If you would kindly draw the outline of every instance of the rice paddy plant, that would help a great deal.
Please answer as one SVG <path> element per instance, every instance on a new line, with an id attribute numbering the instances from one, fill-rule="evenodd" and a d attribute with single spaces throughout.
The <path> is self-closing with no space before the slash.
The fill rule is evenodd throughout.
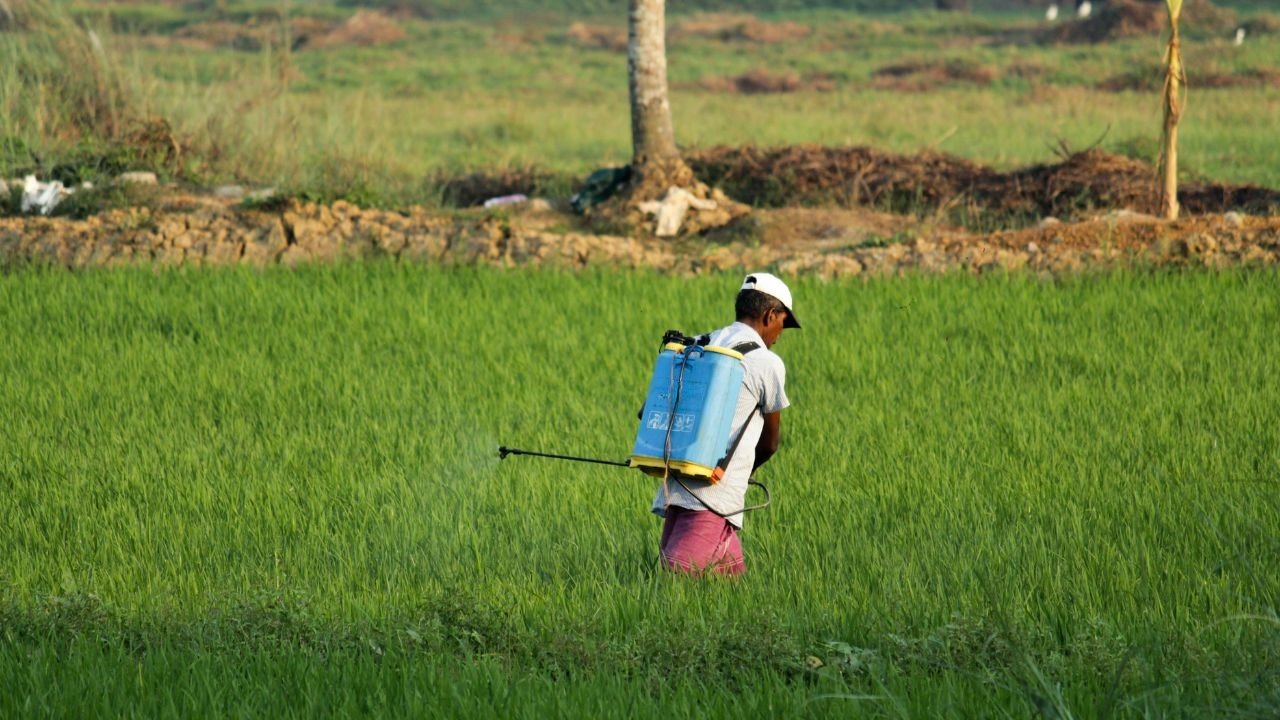
<path id="1" fill-rule="evenodd" d="M 624 715 L 709 714 L 936 716 L 1037 712 L 1082 717 L 1268 715 L 1280 695 L 1280 601 L 1276 341 L 1280 310 L 1275 272 L 1120 273 L 1049 282 L 1027 277 L 923 277 L 832 283 L 800 278 L 792 285 L 807 325 L 782 337 L 793 407 L 784 413 L 782 453 L 760 473 L 776 503 L 746 522 L 747 576 L 740 582 L 689 583 L 655 568 L 658 521 L 647 513 L 653 482 L 635 471 L 495 455 L 498 444 L 614 459 L 627 456 L 650 364 L 664 329 L 705 330 L 728 320 L 737 277 L 710 275 L 692 281 L 644 272 L 537 272 L 365 264 L 285 270 L 18 272 L 0 276 L 0 403 L 6 418 L 0 442 L 0 714 L 57 712 L 115 714 L 377 712 Z"/>

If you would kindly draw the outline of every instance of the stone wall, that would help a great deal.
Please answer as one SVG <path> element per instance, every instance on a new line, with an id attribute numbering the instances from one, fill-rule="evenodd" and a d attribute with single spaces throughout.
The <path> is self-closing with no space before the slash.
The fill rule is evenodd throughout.
<path id="1" fill-rule="evenodd" d="M 788 274 L 813 273 L 829 277 L 925 272 L 978 272 L 1027 269 L 1048 274 L 1071 273 L 1094 267 L 1182 264 L 1221 268 L 1242 265 L 1273 265 L 1280 260 L 1280 218 L 1256 218 L 1233 214 L 1197 217 L 1171 223 L 1122 211 L 1077 224 L 1046 222 L 1035 228 L 979 236 L 939 228 L 900 242 L 856 245 L 841 248 L 819 247 L 800 238 L 782 242 L 716 244 L 715 240 L 673 242 L 562 230 L 572 222 L 568 216 L 535 221 L 526 215 L 440 214 L 416 208 L 404 213 L 360 209 L 343 201 L 328 205 L 292 203 L 277 211 L 247 210 L 233 206 L 193 203 L 162 208 L 112 211 L 84 220 L 32 217 L 0 218 L 0 268 L 36 264 L 75 268 L 140 264 L 151 266 L 295 265 L 302 263 L 383 257 L 409 262 L 468 265 L 581 267 L 587 265 L 643 267 L 686 273 L 721 269 L 775 267 Z"/>

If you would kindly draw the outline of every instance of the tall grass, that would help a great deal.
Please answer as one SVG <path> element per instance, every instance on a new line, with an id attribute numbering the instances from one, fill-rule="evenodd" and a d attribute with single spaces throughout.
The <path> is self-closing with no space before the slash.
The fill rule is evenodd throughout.
<path id="1" fill-rule="evenodd" d="M 105 37 L 92 28 L 81 27 L 59 6 L 49 0 L 26 0 L 6 8 L 21 39 L 9 38 L 0 46 L 3 62 L 0 67 L 0 108 L 6 119 L 6 135 L 33 138 L 48 136 L 77 138 L 87 136 L 110 140 L 120 137 L 132 115 L 137 114 L 136 101 L 116 55 L 109 51 Z"/>
<path id="2" fill-rule="evenodd" d="M 248 164 L 245 159 L 263 157 L 262 147 L 279 147 L 287 128 L 282 120 L 289 108 L 266 102 L 281 95 L 277 69 L 283 66 L 274 47 L 264 53 L 263 63 L 271 68 L 260 77 L 244 77 L 234 92 L 204 93 L 199 111 L 190 105 L 184 114 L 172 96 L 181 85 L 160 84 L 128 37 L 112 33 L 110 19 L 88 14 L 73 14 L 67 4 L 48 0 L 26 0 L 9 7 L 15 26 L 0 45 L 0 106 L 6 121 L 0 132 L 0 165 L 6 173 L 32 172 L 68 182 L 99 179 L 127 170 L 149 169 L 186 179 L 227 173 L 226 156 L 233 155 L 236 166 L 264 176 L 278 171 L 279 164 Z M 269 129 L 272 139 L 256 146 L 246 128 Z M 251 112 L 266 105 L 277 113 L 265 122 L 263 114 Z M 274 154 L 264 154 L 268 161 L 287 155 L 284 148 Z"/>
<path id="3" fill-rule="evenodd" d="M 1280 512 L 1274 485 L 1280 462 L 1273 421 L 1280 388 L 1275 372 L 1276 273 L 1120 274 L 1063 281 L 950 277 L 793 285 L 807 325 L 781 339 L 794 406 L 783 414 L 783 450 L 762 472 L 776 503 L 746 523 L 749 575 L 740 583 L 689 584 L 656 571 L 652 484 L 638 473 L 524 458 L 496 460 L 497 444 L 612 458 L 625 457 L 656 340 L 668 326 L 696 332 L 726 321 L 736 278 L 712 274 L 695 282 L 643 273 L 545 273 L 426 269 L 373 263 L 298 271 L 19 273 L 0 278 L 0 401 L 8 419 L 0 440 L 0 620 L 0 710 L 7 715 L 31 704 L 119 713 L 136 703 L 274 712 L 286 704 L 365 702 L 370 709 L 451 708 L 463 702 L 449 684 L 498 708 L 594 707 L 609 697 L 617 715 L 669 687 L 655 708 L 730 708 L 735 696 L 780 714 L 978 715 L 1058 704 L 1079 716 L 1266 714 L 1279 693 Z M 119 683 L 122 663 L 142 676 L 141 684 Z"/>

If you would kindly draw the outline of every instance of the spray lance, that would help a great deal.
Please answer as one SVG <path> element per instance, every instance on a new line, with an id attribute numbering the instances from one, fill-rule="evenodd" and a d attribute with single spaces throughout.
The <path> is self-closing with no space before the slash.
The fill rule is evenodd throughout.
<path id="1" fill-rule="evenodd" d="M 760 346 L 755 342 L 743 343 L 730 348 L 709 345 L 710 336 L 690 337 L 671 329 L 665 334 L 651 379 L 630 458 L 624 462 L 526 450 L 501 446 L 497 450 L 500 461 L 511 454 L 634 468 L 664 481 L 673 480 L 707 509 L 723 518 L 767 507 L 772 499 L 765 485 L 750 478 L 747 483 L 760 488 L 766 496 L 763 503 L 727 512 L 712 507 L 686 484 L 687 480 L 703 481 L 713 485 L 721 480 L 759 406 L 753 409 L 740 431 L 731 438 L 733 421 L 743 377 L 743 357 Z"/>

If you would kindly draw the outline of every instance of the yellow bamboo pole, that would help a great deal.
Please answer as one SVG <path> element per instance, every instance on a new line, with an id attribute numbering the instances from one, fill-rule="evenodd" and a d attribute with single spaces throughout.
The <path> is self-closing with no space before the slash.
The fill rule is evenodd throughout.
<path id="1" fill-rule="evenodd" d="M 1162 100 L 1163 110 L 1163 136 L 1162 159 L 1163 179 L 1161 191 L 1161 206 L 1163 217 L 1170 220 L 1177 219 L 1179 212 L 1177 193 L 1177 140 L 1178 126 L 1185 103 L 1185 74 L 1180 50 L 1179 21 L 1183 0 L 1166 0 L 1170 18 L 1170 37 L 1165 57 L 1166 71 Z"/>

